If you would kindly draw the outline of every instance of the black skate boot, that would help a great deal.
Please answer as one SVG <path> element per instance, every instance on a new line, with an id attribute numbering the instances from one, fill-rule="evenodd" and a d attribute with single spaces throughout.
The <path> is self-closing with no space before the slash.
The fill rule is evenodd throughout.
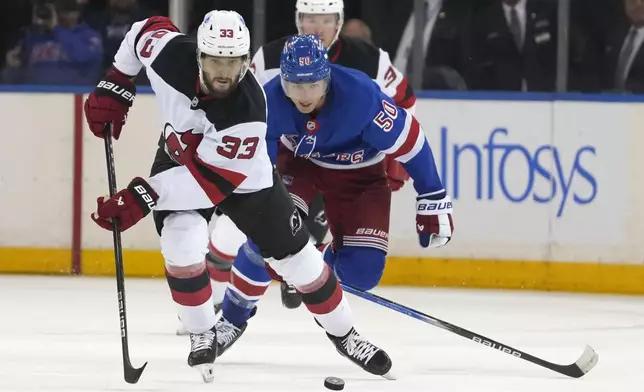
<path id="1" fill-rule="evenodd" d="M 249 323 L 244 323 L 241 327 L 237 327 L 231 323 L 222 316 L 215 326 L 217 333 L 217 357 L 221 356 L 226 351 L 238 340 L 245 331 Z M 251 319 L 256 313 L 257 307 L 254 307 L 250 315 Z"/>
<path id="2" fill-rule="evenodd" d="M 211 330 L 198 334 L 190 334 L 191 346 L 191 350 L 188 359 L 188 364 L 199 371 L 202 375 L 204 382 L 208 383 L 214 380 L 213 368 L 216 357 L 217 343 L 217 332 L 215 326 Z"/>
<path id="3" fill-rule="evenodd" d="M 327 335 L 334 345 L 339 353 L 368 372 L 389 379 L 395 379 L 393 375 L 389 373 L 392 366 L 392 361 L 385 351 L 361 337 L 353 327 L 350 332 L 343 337 L 337 337 L 327 333 Z"/>
<path id="4" fill-rule="evenodd" d="M 223 317 L 217 322 L 215 327 L 217 330 L 217 357 L 222 355 L 239 339 L 246 329 L 248 323 L 244 323 L 244 325 L 239 328 L 229 322 Z"/>
<path id="5" fill-rule="evenodd" d="M 299 307 L 302 302 L 302 298 L 300 294 L 296 291 L 295 287 L 285 282 L 281 282 L 280 288 L 281 290 L 281 298 L 283 306 L 289 309 L 295 309 Z"/>

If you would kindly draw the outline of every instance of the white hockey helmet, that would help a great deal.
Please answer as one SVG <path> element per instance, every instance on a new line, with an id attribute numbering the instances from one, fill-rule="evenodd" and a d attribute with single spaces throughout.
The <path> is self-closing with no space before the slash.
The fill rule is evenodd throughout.
<path id="1" fill-rule="evenodd" d="M 297 0 L 296 5 L 296 10 L 295 14 L 296 24 L 299 34 L 302 34 L 301 21 L 301 14 L 338 14 L 338 30 L 333 41 L 334 43 L 337 39 L 343 26 L 344 18 L 344 0 Z"/>
<path id="2" fill-rule="evenodd" d="M 250 33 L 242 16 L 236 12 L 232 11 L 226 11 L 214 10 L 206 14 L 197 31 L 197 54 L 200 70 L 201 68 L 201 54 L 218 57 L 245 57 L 244 63 L 240 74 L 239 81 L 243 78 L 249 67 L 250 61 Z"/>

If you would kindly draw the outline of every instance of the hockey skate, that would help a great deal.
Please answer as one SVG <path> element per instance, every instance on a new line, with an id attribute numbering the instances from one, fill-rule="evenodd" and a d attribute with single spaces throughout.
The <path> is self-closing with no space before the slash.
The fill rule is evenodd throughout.
<path id="1" fill-rule="evenodd" d="M 189 335 L 190 333 L 185 327 L 181 321 L 182 320 L 178 317 L 179 324 L 176 329 L 176 335 L 179 336 Z M 222 307 L 222 303 L 219 303 L 214 305 L 215 312 L 217 315 L 220 311 Z"/>
<path id="2" fill-rule="evenodd" d="M 295 287 L 285 282 L 281 282 L 280 288 L 281 292 L 281 299 L 283 306 L 289 309 L 295 309 L 299 307 L 302 302 L 302 298 L 300 294 L 296 291 Z"/>
<path id="3" fill-rule="evenodd" d="M 196 334 L 190 334 L 191 346 L 191 350 L 188 359 L 188 365 L 198 370 L 201 374 L 204 382 L 209 383 L 214 380 L 214 363 L 217 356 L 216 354 L 217 346 L 217 334 L 216 329 L 214 326 L 212 329 L 202 333 Z"/>
<path id="4" fill-rule="evenodd" d="M 217 357 L 221 356 L 224 352 L 228 350 L 241 336 L 244 332 L 248 324 L 249 323 L 244 323 L 244 325 L 239 328 L 232 324 L 227 320 L 223 316 L 217 323 L 215 327 L 217 331 Z"/>
<path id="5" fill-rule="evenodd" d="M 217 357 L 221 356 L 226 351 L 241 337 L 247 327 L 248 323 L 244 323 L 241 327 L 237 327 L 231 323 L 222 316 L 218 321 L 215 326 L 217 333 Z M 257 307 L 254 307 L 250 315 L 251 319 L 256 313 Z"/>
<path id="6" fill-rule="evenodd" d="M 392 365 L 392 361 L 386 352 L 363 338 L 359 334 L 353 327 L 350 332 L 343 337 L 337 337 L 327 333 L 327 335 L 333 343 L 340 354 L 370 373 L 381 376 L 391 380 L 396 379 L 390 372 Z"/>

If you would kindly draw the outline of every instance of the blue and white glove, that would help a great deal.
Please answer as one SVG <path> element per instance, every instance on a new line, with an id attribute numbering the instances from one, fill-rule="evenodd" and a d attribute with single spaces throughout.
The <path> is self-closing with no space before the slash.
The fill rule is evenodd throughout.
<path id="1" fill-rule="evenodd" d="M 449 242 L 453 233 L 454 227 L 452 215 L 452 201 L 443 189 L 442 191 L 418 195 L 416 205 L 416 227 L 419 238 L 420 245 L 425 248 L 428 247 L 439 247 L 443 246 Z"/>

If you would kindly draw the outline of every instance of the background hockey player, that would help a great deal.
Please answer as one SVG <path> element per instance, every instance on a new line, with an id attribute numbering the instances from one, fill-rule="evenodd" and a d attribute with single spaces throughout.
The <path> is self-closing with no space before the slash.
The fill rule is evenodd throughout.
<path id="1" fill-rule="evenodd" d="M 215 313 L 209 274 L 204 260 L 208 241 L 208 223 L 217 205 L 249 237 L 247 245 L 262 261 L 266 259 L 277 273 L 303 293 L 303 302 L 326 332 L 339 353 L 374 374 L 386 375 L 392 364 L 386 353 L 361 337 L 353 327 L 352 314 L 336 278 L 309 240 L 309 234 L 283 184 L 276 175 L 267 152 L 266 135 L 266 100 L 261 86 L 248 70 L 250 38 L 242 16 L 231 11 L 214 11 L 207 14 L 199 27 L 196 40 L 180 33 L 168 18 L 154 17 L 135 23 L 127 34 L 115 57 L 114 69 L 106 75 L 86 101 L 85 110 L 90 129 L 96 136 L 103 137 L 106 124 L 113 123 L 114 138 L 118 138 L 135 95 L 132 79 L 144 66 L 160 106 L 164 127 L 149 181 L 137 177 L 124 189 L 111 198 L 98 198 L 97 211 L 91 216 L 99 226 L 111 230 L 112 219 L 118 219 L 120 230 L 126 230 L 143 218 L 153 209 L 165 264 L 168 285 L 182 321 L 190 332 L 191 346 L 188 363 L 201 371 L 205 381 L 211 381 L 216 344 Z M 365 363 L 364 352 L 371 354 Z"/>
<path id="2" fill-rule="evenodd" d="M 360 70 L 377 82 L 383 92 L 394 100 L 395 104 L 412 112 L 417 99 L 407 80 L 392 64 L 388 54 L 384 51 L 362 40 L 340 36 L 344 18 L 344 5 L 342 0 L 298 0 L 296 4 L 295 20 L 299 34 L 315 34 L 321 37 L 326 48 L 329 48 L 329 59 L 333 63 Z M 223 216 L 214 223 L 208 259 L 213 267 L 212 274 L 216 302 L 221 302 L 230 277 L 229 273 L 231 264 L 239 247 L 245 238 L 227 217 Z M 280 73 L 280 54 L 288 37 L 284 37 L 266 44 L 257 51 L 251 64 L 251 68 L 260 82 L 265 84 Z M 318 195 L 311 202 L 309 215 L 305 221 L 317 246 L 321 245 L 328 231 L 328 226 L 324 211 L 322 198 Z M 400 189 L 409 177 L 399 163 L 392 159 L 387 158 L 387 173 L 389 185 L 394 191 Z M 282 297 L 285 307 L 292 308 L 299 306 L 301 300 L 292 287 L 282 283 Z"/>
<path id="3" fill-rule="evenodd" d="M 364 290 L 370 290 L 378 284 L 384 271 L 388 242 L 391 193 L 385 173 L 385 155 L 389 155 L 403 164 L 413 180 L 414 187 L 418 194 L 416 201 L 416 226 L 421 247 L 441 247 L 450 240 L 453 232 L 452 203 L 439 178 L 430 146 L 418 121 L 406 110 L 396 106 L 365 73 L 329 63 L 323 43 L 316 35 L 302 35 L 288 39 L 281 56 L 281 75 L 265 85 L 269 113 L 267 136 L 268 150 L 297 207 L 306 216 L 311 200 L 317 192 L 322 192 L 333 241 L 321 249 L 325 261 L 341 281 Z M 223 316 L 217 326 L 221 354 L 230 347 L 243 333 L 259 299 L 273 277 L 279 280 L 278 271 L 267 271 L 252 250 L 245 245 L 239 251 L 233 267 L 232 279 L 223 301 Z"/>

